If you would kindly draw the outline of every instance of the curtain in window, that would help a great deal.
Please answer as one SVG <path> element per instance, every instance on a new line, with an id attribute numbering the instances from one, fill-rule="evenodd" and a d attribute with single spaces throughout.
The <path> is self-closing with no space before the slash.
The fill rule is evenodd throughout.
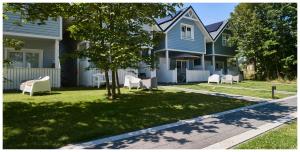
<path id="1" fill-rule="evenodd" d="M 191 28 L 187 27 L 186 38 L 191 38 Z"/>

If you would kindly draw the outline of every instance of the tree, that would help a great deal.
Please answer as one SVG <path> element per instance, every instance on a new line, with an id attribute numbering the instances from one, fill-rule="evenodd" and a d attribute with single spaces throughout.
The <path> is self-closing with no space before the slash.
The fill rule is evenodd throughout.
<path id="1" fill-rule="evenodd" d="M 86 57 L 90 58 L 92 62 L 96 64 L 98 68 L 103 69 L 107 73 L 110 69 L 112 72 L 112 84 L 111 97 L 113 100 L 116 96 L 116 70 L 121 67 L 124 68 L 131 67 L 144 60 L 140 53 L 140 51 L 151 48 L 154 44 L 153 33 L 143 29 L 143 25 L 155 25 L 154 18 L 165 16 L 168 13 L 175 11 L 175 6 L 179 6 L 179 4 L 142 4 L 132 3 L 120 4 L 116 3 L 112 4 L 88 4 L 84 3 L 82 4 L 75 4 L 71 6 L 73 14 L 72 15 L 72 24 L 69 28 L 72 37 L 77 40 L 84 40 L 89 41 L 91 47 L 80 51 L 77 53 L 82 57 Z M 109 81 L 106 73 L 106 81 L 108 87 Z M 107 87 L 108 95 L 111 88 Z"/>
<path id="2" fill-rule="evenodd" d="M 232 32 L 232 37 L 230 38 L 230 42 L 237 47 L 238 56 L 246 57 L 247 61 L 246 63 L 253 63 L 256 72 L 255 77 L 257 79 L 268 79 L 283 78 L 283 77 L 292 79 L 295 78 L 297 72 L 296 70 L 297 64 L 296 39 L 297 9 L 296 4 L 286 3 L 253 3 L 249 4 L 243 3 L 244 4 L 239 4 L 231 15 L 230 24 L 229 28 Z"/>
<path id="3" fill-rule="evenodd" d="M 149 63 L 150 59 L 141 56 L 140 52 L 144 50 L 148 50 L 154 46 L 158 39 L 154 31 L 150 32 L 143 29 L 143 25 L 155 25 L 154 18 L 162 17 L 175 12 L 176 7 L 182 6 L 182 4 L 147 3 L 115 3 L 111 4 L 107 3 L 52 3 L 48 4 L 40 3 L 9 3 L 7 8 L 11 11 L 20 13 L 23 20 L 27 22 L 39 22 L 39 24 L 44 24 L 49 17 L 55 20 L 58 16 L 62 16 L 66 20 L 68 20 L 70 24 L 67 28 L 70 32 L 73 39 L 80 41 L 89 41 L 89 47 L 75 51 L 74 56 L 79 57 L 84 57 L 88 58 L 99 68 L 105 71 L 107 94 L 109 98 L 115 98 L 115 88 L 116 73 L 117 69 L 121 67 L 124 68 L 136 66 L 138 62 L 143 61 Z M 112 70 L 112 91 L 109 85 L 108 71 Z"/>

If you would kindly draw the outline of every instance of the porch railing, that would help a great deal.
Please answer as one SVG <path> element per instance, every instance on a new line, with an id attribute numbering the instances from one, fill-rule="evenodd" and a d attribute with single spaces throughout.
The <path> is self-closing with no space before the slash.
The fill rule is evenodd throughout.
<path id="1" fill-rule="evenodd" d="M 186 81 L 189 82 L 197 82 L 204 81 L 208 81 L 208 76 L 209 78 L 210 72 L 207 70 L 186 70 L 186 78 L 187 76 Z"/>
<path id="2" fill-rule="evenodd" d="M 3 74 L 4 78 L 6 78 L 9 80 L 3 82 L 3 88 L 4 90 L 13 89 L 19 89 L 21 83 L 25 81 L 34 79 L 38 79 L 39 77 L 50 76 L 50 79 L 51 87 L 55 88 L 59 88 L 61 85 L 61 73 L 60 69 L 56 68 L 4 68 L 3 70 Z"/>

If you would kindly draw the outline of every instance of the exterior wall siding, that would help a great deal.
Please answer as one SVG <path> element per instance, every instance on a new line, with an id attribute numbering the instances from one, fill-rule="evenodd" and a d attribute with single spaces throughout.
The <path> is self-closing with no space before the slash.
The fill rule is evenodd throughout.
<path id="1" fill-rule="evenodd" d="M 46 21 L 46 24 L 42 25 L 34 24 L 30 23 L 22 24 L 22 26 L 21 26 L 14 24 L 16 21 L 20 21 L 20 16 L 17 14 L 11 13 L 7 13 L 8 18 L 9 18 L 8 20 L 4 20 L 3 25 L 3 31 L 6 32 L 11 32 L 23 34 L 31 34 L 41 36 L 60 37 L 61 33 L 60 34 L 61 30 L 60 24 L 61 25 L 60 21 L 58 18 L 56 21 L 48 19 L 50 20 Z"/>
<path id="2" fill-rule="evenodd" d="M 183 18 L 178 22 L 177 22 L 175 26 L 167 33 L 168 35 L 168 49 L 175 49 L 180 50 L 191 51 L 199 53 L 205 53 L 204 35 L 203 34 L 195 23 L 194 21 L 187 19 Z M 194 26 L 194 40 L 185 40 L 181 39 L 181 23 L 189 24 Z"/>
<path id="3" fill-rule="evenodd" d="M 24 42 L 23 50 L 24 49 L 42 49 L 43 51 L 43 68 L 51 68 L 54 63 L 55 57 L 55 40 L 45 39 L 32 38 L 22 37 L 9 36 L 5 36 L 3 37 L 8 37 L 20 40 Z"/>
<path id="4" fill-rule="evenodd" d="M 223 46 L 222 43 L 222 33 L 221 33 L 217 40 L 216 41 L 214 45 L 215 45 L 215 54 L 229 55 L 234 56 L 235 52 L 234 53 L 234 48 L 232 47 Z M 224 33 L 228 33 L 228 31 L 226 31 L 226 28 L 223 32 Z"/>

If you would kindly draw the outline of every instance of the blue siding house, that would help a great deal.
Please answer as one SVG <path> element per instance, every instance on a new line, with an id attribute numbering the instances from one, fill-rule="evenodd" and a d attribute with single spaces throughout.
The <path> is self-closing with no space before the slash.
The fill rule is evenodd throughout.
<path id="1" fill-rule="evenodd" d="M 60 87 L 60 73 L 59 50 L 59 43 L 62 38 L 62 20 L 63 19 L 59 18 L 55 20 L 49 19 L 45 24 L 41 25 L 34 23 L 21 23 L 21 25 L 18 25 L 14 22 L 20 21 L 20 15 L 13 13 L 7 13 L 8 19 L 3 21 L 3 38 L 10 38 L 23 41 L 24 45 L 21 50 L 17 50 L 4 46 L 4 58 L 12 61 L 12 64 L 4 68 L 4 77 L 5 77 L 12 81 L 4 83 L 4 89 L 18 89 L 21 82 L 32 79 L 36 79 L 47 75 L 50 76 L 50 79 L 52 87 Z"/>
<path id="2" fill-rule="evenodd" d="M 227 25 L 227 21 L 212 25 L 204 26 L 202 22 L 192 7 L 190 6 L 164 18 L 155 20 L 157 23 L 154 29 L 164 32 L 164 35 L 159 46 L 155 49 L 155 53 L 158 58 L 158 68 L 155 76 L 158 78 L 158 82 L 167 83 L 181 83 L 203 81 L 207 81 L 210 74 L 219 73 L 225 74 L 227 66 L 226 62 L 229 57 L 233 57 L 234 53 L 233 49 L 221 43 L 227 43 L 228 35 L 222 33 Z"/>

